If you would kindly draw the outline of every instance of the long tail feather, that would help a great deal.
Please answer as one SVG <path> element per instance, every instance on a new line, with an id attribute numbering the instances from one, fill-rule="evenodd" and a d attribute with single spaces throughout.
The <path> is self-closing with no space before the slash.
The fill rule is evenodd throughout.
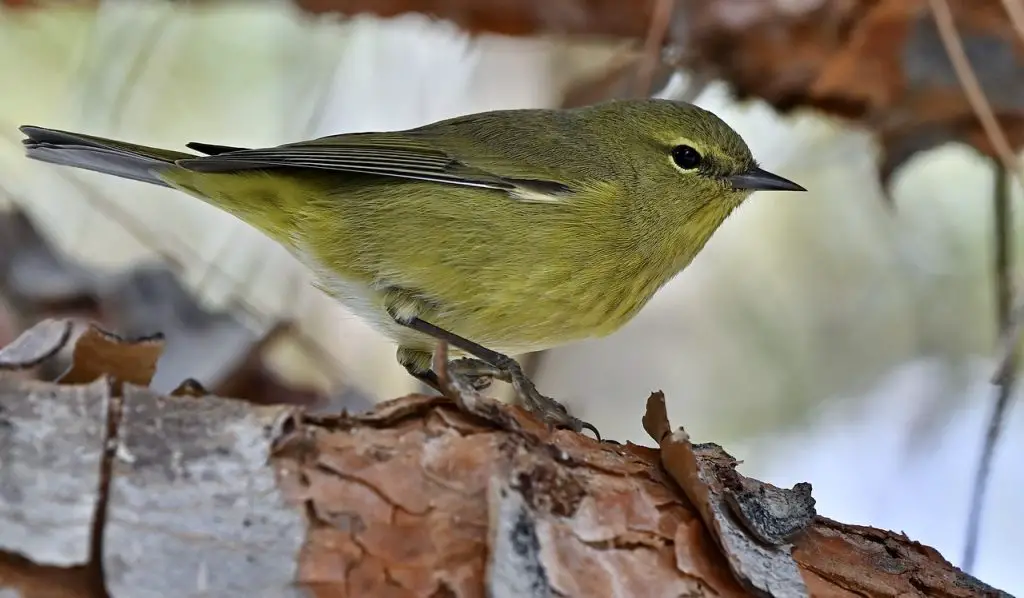
<path id="1" fill-rule="evenodd" d="M 28 157 L 40 161 L 94 171 L 161 186 L 170 186 L 156 174 L 174 165 L 176 160 L 198 157 L 192 154 L 143 146 L 119 141 L 33 126 L 23 126 L 19 129 L 28 137 L 22 141 Z"/>

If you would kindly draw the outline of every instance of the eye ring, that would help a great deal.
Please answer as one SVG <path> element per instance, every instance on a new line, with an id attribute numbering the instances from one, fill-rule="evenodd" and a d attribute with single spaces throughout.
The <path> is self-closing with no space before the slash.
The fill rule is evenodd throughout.
<path id="1" fill-rule="evenodd" d="M 679 145 L 672 148 L 671 155 L 674 162 L 678 167 L 684 170 L 692 170 L 698 168 L 702 161 L 702 156 L 697 150 L 690 146 L 686 145 Z"/>

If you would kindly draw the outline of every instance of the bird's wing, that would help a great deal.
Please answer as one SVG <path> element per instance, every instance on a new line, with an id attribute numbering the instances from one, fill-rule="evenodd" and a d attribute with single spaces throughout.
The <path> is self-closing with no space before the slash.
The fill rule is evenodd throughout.
<path id="1" fill-rule="evenodd" d="M 501 165 L 489 160 L 486 168 L 475 167 L 432 144 L 429 140 L 389 133 L 359 133 L 340 135 L 263 149 L 246 149 L 191 143 L 189 147 L 210 155 L 176 161 L 180 167 L 199 172 L 229 172 L 273 168 L 298 168 L 373 175 L 499 190 L 517 199 L 538 202 L 558 202 L 574 191 L 566 185 L 556 181 L 514 176 L 515 168 L 502 169 Z M 501 175 L 501 170 L 506 170 L 511 174 Z"/>

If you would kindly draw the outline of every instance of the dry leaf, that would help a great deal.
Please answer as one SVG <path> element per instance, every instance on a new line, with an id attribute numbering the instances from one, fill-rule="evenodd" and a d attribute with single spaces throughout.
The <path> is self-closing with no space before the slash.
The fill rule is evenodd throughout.
<path id="1" fill-rule="evenodd" d="M 106 376 L 113 380 L 113 394 L 120 397 L 122 385 L 128 383 L 147 387 L 156 371 L 156 367 L 163 349 L 163 338 L 158 335 L 152 337 L 133 340 L 127 340 L 91 325 L 76 341 L 73 352 L 71 368 L 57 381 L 63 384 L 86 384 Z"/>

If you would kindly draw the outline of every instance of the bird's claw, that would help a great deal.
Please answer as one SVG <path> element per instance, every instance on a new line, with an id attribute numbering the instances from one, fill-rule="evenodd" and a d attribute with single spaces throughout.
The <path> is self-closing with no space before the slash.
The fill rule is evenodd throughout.
<path id="1" fill-rule="evenodd" d="M 495 378 L 511 384 L 516 391 L 517 397 L 526 408 L 551 427 L 571 430 L 578 433 L 587 430 L 591 431 L 597 439 L 601 439 L 600 433 L 593 425 L 570 415 L 566 407 L 557 401 L 540 393 L 535 386 L 523 372 L 516 362 L 511 360 L 502 367 L 496 366 L 475 358 L 459 358 L 448 363 L 449 372 L 465 380 L 477 391 L 487 389 Z"/>
<path id="2" fill-rule="evenodd" d="M 570 415 L 567 408 L 557 401 L 540 393 L 532 382 L 520 371 L 512 371 L 510 374 L 511 382 L 519 398 L 525 405 L 529 411 L 537 416 L 550 426 L 555 428 L 568 429 L 577 433 L 587 430 L 591 431 L 597 440 L 601 440 L 601 436 L 596 427 L 589 423 Z"/>

